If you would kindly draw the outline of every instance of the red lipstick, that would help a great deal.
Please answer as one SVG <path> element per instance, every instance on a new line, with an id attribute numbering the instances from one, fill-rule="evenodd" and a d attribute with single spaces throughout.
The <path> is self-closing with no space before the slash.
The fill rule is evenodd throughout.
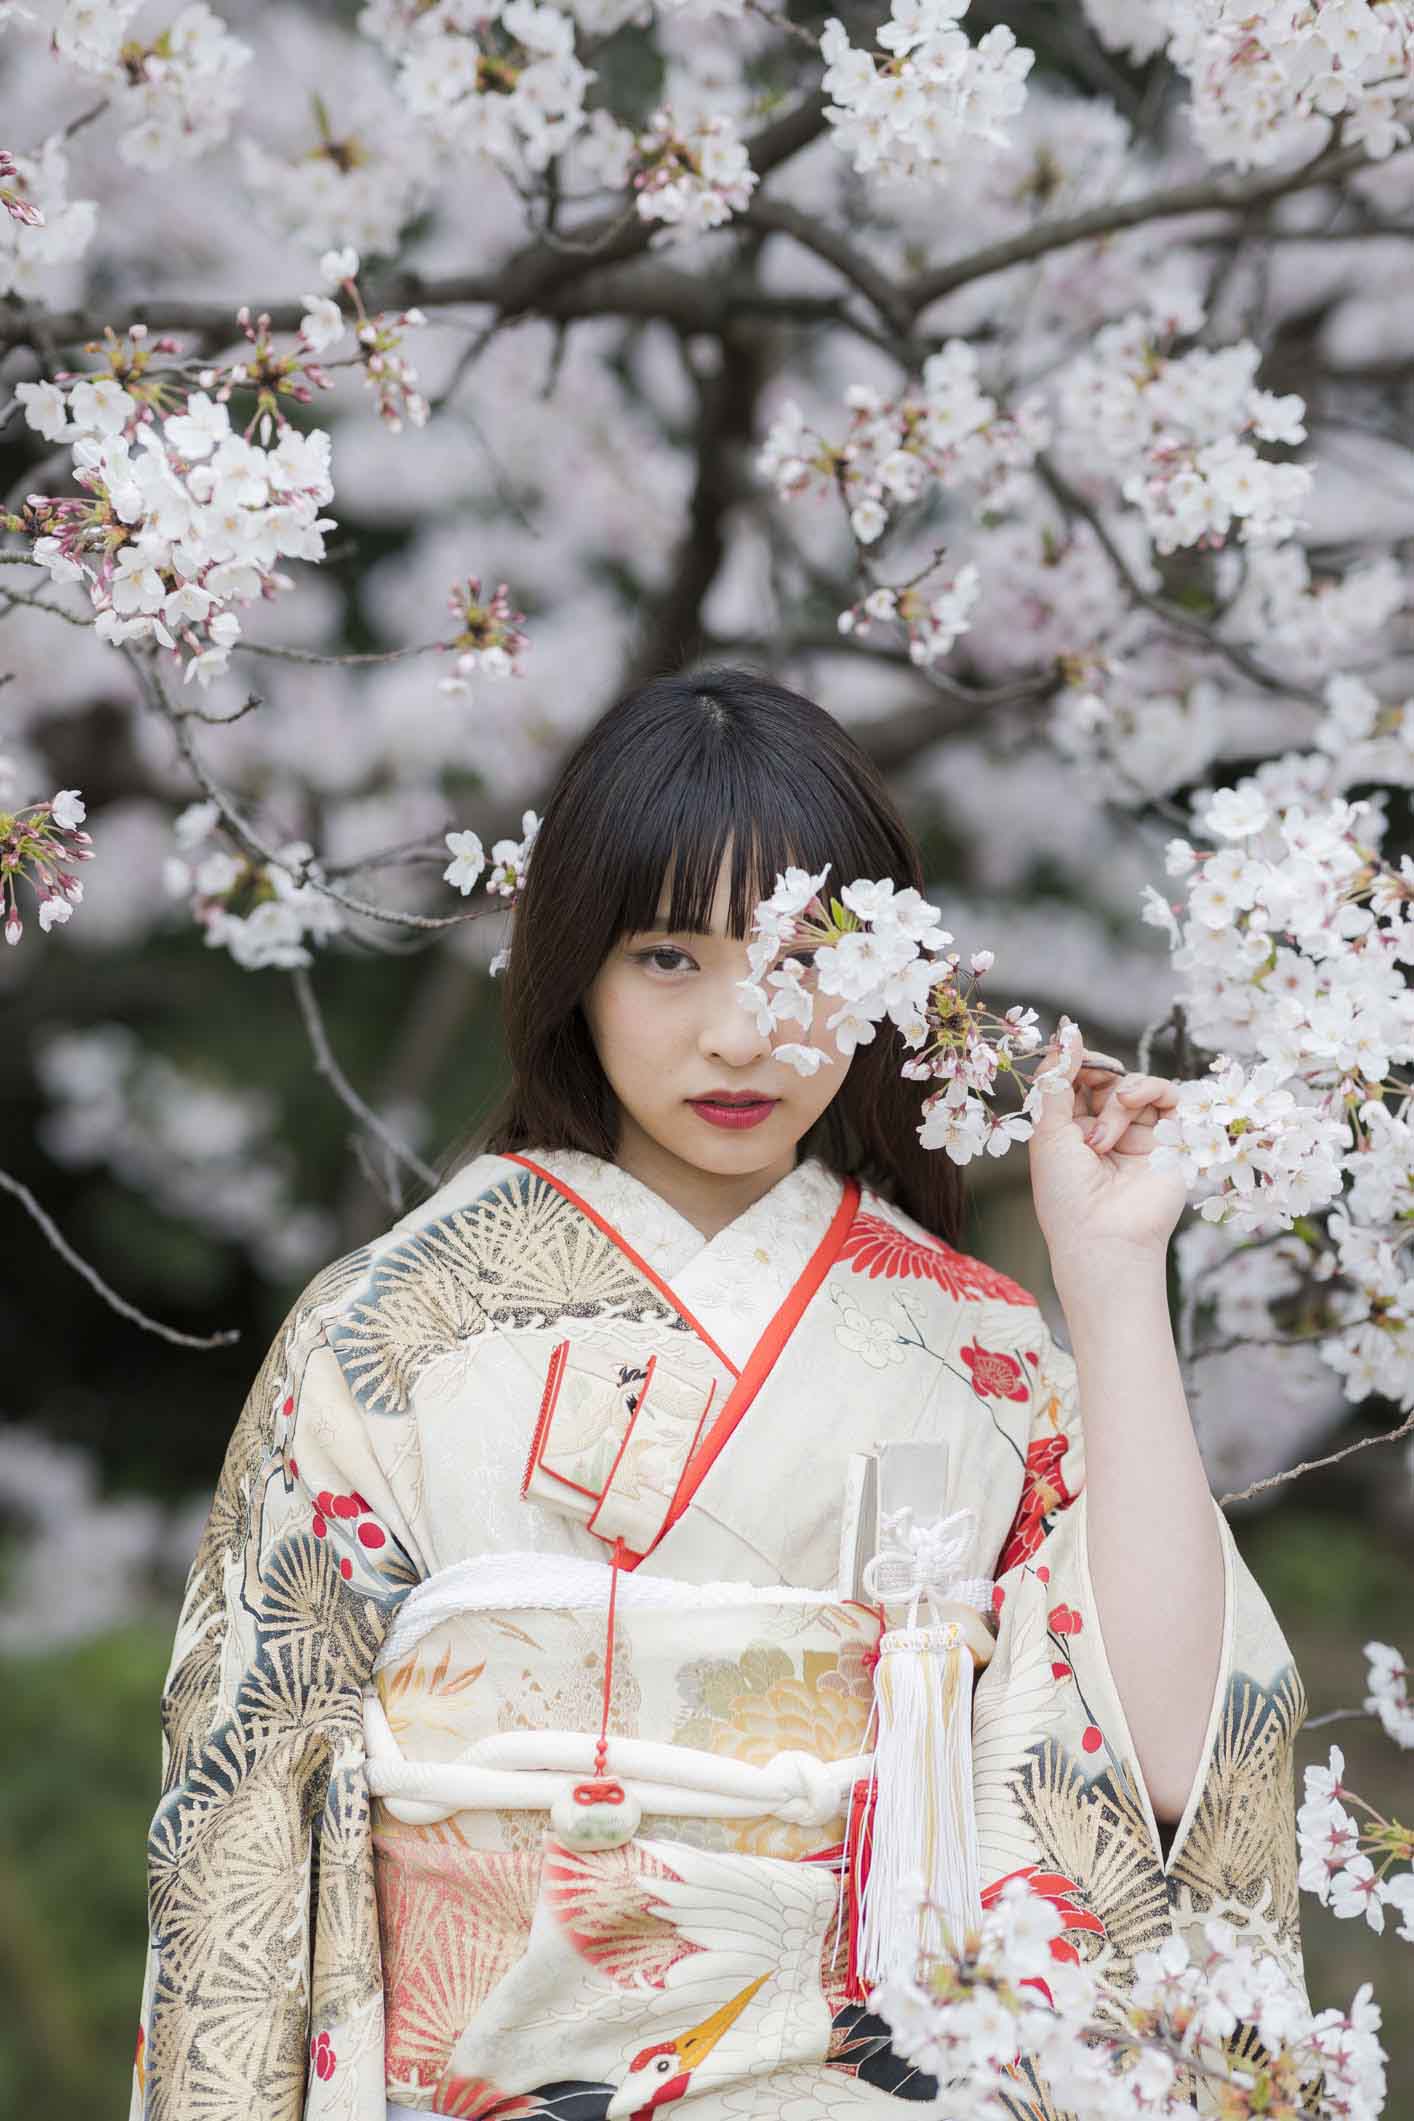
<path id="1" fill-rule="evenodd" d="M 779 1100 L 758 1093 L 721 1090 L 714 1090 L 701 1097 L 686 1100 L 704 1120 L 715 1126 L 736 1129 L 753 1127 L 769 1117 Z"/>

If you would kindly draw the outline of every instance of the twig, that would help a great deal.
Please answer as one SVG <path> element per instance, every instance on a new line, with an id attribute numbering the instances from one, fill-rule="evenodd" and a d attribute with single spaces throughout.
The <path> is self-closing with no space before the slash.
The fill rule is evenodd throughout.
<path id="1" fill-rule="evenodd" d="M 1371 1717 L 1371 1712 L 1363 1709 L 1341 1709 L 1322 1713 L 1320 1716 L 1306 1718 L 1304 1725 L 1305 1730 L 1312 1730 L 1345 1720 L 1364 1720 Z"/>
<path id="2" fill-rule="evenodd" d="M 241 1338 L 239 1329 L 222 1330 L 209 1336 L 193 1336 L 152 1319 L 118 1295 L 86 1261 L 74 1251 L 51 1218 L 28 1188 L 4 1170 L 0 1168 L 0 1187 L 19 1200 L 59 1256 L 88 1282 L 116 1312 L 148 1331 L 175 1345 L 199 1349 L 208 1349 L 233 1343 Z"/>
<path id="3" fill-rule="evenodd" d="M 1193 1352 L 1192 1360 L 1197 1360 L 1247 1347 L 1288 1347 L 1308 1345 L 1334 1338 L 1357 1327 L 1370 1323 L 1371 1315 L 1367 1313 L 1359 1317 L 1341 1321 L 1338 1327 L 1324 1326 L 1307 1331 L 1288 1334 L 1262 1335 L 1237 1334 L 1205 1343 Z"/>
<path id="4" fill-rule="evenodd" d="M 204 765 L 185 725 L 190 717 L 173 707 L 154 659 L 138 655 L 130 642 L 117 644 L 137 672 L 140 684 L 153 695 L 155 709 L 171 724 L 179 750 L 195 779 L 241 845 L 259 861 L 292 877 L 299 886 L 309 885 L 346 910 L 386 924 L 427 931 L 441 930 L 480 917 L 480 910 L 440 917 L 401 912 L 354 898 L 334 888 L 323 878 L 312 856 L 298 863 L 288 862 L 259 837 Z"/>
<path id="5" fill-rule="evenodd" d="M 1265 666 L 1236 643 L 1225 641 L 1200 619 L 1142 586 L 1111 536 L 1097 509 L 1072 487 L 1045 456 L 1038 453 L 1034 469 L 1063 508 L 1084 518 L 1132 598 L 1175 630 L 1197 640 L 1263 688 L 1318 706 L 1324 706 L 1322 691 L 1287 678 Z"/>
<path id="6" fill-rule="evenodd" d="M 441 639 L 386 651 L 331 654 L 287 646 L 241 639 L 232 644 L 232 651 L 259 654 L 299 663 L 346 666 L 378 665 L 391 663 L 436 651 L 445 651 L 449 644 Z"/>
<path id="7" fill-rule="evenodd" d="M 1244 212 L 1278 198 L 1353 173 L 1371 160 L 1363 145 L 1329 147 L 1297 169 L 1236 186 L 1226 179 L 1200 180 L 1114 201 L 1050 222 L 1045 222 L 947 265 L 929 269 L 915 277 L 905 291 L 915 313 L 970 282 L 1068 245 L 1151 221 L 1211 211 Z"/>
<path id="8" fill-rule="evenodd" d="M 381 1172 L 376 1168 L 371 1145 L 361 1133 L 354 1132 L 349 1135 L 349 1145 L 359 1169 L 370 1190 L 384 1198 L 391 1213 L 396 1217 L 402 1213 L 404 1204 L 396 1160 L 385 1152 L 386 1171 Z"/>
<path id="9" fill-rule="evenodd" d="M 438 1175 L 412 1151 L 404 1145 L 353 1088 L 344 1075 L 333 1053 L 306 968 L 294 968 L 290 977 L 314 1054 L 316 1071 L 328 1081 L 338 1097 L 369 1131 L 373 1133 L 395 1159 L 413 1172 L 423 1184 L 436 1187 Z"/>
<path id="10" fill-rule="evenodd" d="M 1363 1438 L 1328 1456 L 1300 1463 L 1282 1473 L 1253 1483 L 1243 1490 L 1227 1494 L 1219 1498 L 1220 1507 L 1247 1500 L 1259 1493 L 1272 1489 L 1295 1479 L 1308 1472 L 1332 1465 L 1356 1453 L 1375 1446 L 1392 1443 L 1414 1433 L 1414 1413 L 1396 1429 L 1376 1436 Z"/>
<path id="11" fill-rule="evenodd" d="M 45 602 L 40 596 L 6 587 L 0 590 L 0 597 L 5 600 L 6 605 L 23 605 L 38 609 L 50 615 L 58 617 L 71 625 L 92 627 L 92 619 L 66 610 L 61 606 Z"/>

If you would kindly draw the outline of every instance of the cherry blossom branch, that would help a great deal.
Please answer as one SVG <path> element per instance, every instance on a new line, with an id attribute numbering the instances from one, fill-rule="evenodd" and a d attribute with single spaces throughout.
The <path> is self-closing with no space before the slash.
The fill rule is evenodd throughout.
<path id="1" fill-rule="evenodd" d="M 118 650 L 127 657 L 156 711 L 171 724 L 180 754 L 208 800 L 213 802 L 231 833 L 253 858 L 291 877 L 298 886 L 310 886 L 345 910 L 388 925 L 435 932 L 480 917 L 480 908 L 448 916 L 429 916 L 400 911 L 355 898 L 330 885 L 313 855 L 292 863 L 263 841 L 205 766 L 185 725 L 196 717 L 192 711 L 175 708 L 169 697 L 154 655 L 138 653 L 131 643 L 121 643 Z"/>
<path id="2" fill-rule="evenodd" d="M 60 605 L 45 601 L 42 596 L 4 587 L 0 589 L 0 596 L 7 608 L 12 605 L 21 605 L 41 611 L 77 626 L 92 626 L 92 618 L 66 610 Z"/>
<path id="3" fill-rule="evenodd" d="M 205 1350 L 237 1342 L 241 1336 L 238 1329 L 225 1329 L 207 1336 L 190 1335 L 153 1319 L 128 1302 L 107 1284 L 99 1273 L 70 1246 L 54 1221 L 28 1188 L 4 1169 L 0 1169 L 0 1188 L 18 1200 L 58 1255 L 91 1286 L 106 1303 L 121 1316 L 174 1345 Z"/>
<path id="4" fill-rule="evenodd" d="M 798 318 L 816 308 L 844 324 L 837 299 L 778 297 L 757 289 L 748 298 L 733 292 L 725 278 L 708 283 L 665 267 L 614 288 L 615 300 L 571 301 L 578 284 L 597 270 L 640 257 L 651 245 L 655 225 L 617 209 L 577 232 L 582 248 L 573 252 L 534 241 L 491 272 L 455 275 L 429 280 L 413 270 L 395 273 L 369 287 L 365 298 L 369 311 L 486 303 L 504 319 L 534 313 L 548 316 L 613 312 L 656 315 L 690 330 L 721 330 L 728 306 Z M 826 96 L 818 90 L 745 141 L 753 170 L 761 180 L 825 130 Z M 224 344 L 232 338 L 233 303 L 223 300 L 180 301 L 156 296 L 124 303 L 124 317 L 159 331 L 190 331 Z M 0 350 L 31 342 L 41 330 L 53 344 L 101 337 L 106 318 L 89 310 L 45 311 L 12 300 L 0 302 Z M 303 302 L 262 302 L 252 299 L 247 305 L 253 314 L 268 313 L 274 332 L 297 332 L 304 313 Z M 646 303 L 641 296 L 645 284 L 657 293 Z"/>
<path id="5" fill-rule="evenodd" d="M 742 223 L 768 232 L 785 234 L 839 271 L 877 310 L 902 342 L 911 338 L 913 307 L 896 283 L 880 270 L 842 233 L 785 201 L 761 198 L 758 193 L 738 218 Z"/>
<path id="6" fill-rule="evenodd" d="M 1132 199 L 1121 199 L 1054 221 L 1046 222 L 953 263 L 918 274 L 904 291 L 914 313 L 970 282 L 1069 245 L 1153 221 L 1212 211 L 1248 212 L 1255 206 L 1343 177 L 1367 165 L 1372 160 L 1364 146 L 1329 146 L 1307 163 L 1287 173 L 1260 177 L 1238 185 L 1221 178 L 1165 187 Z"/>
<path id="7" fill-rule="evenodd" d="M 435 652 L 445 652 L 448 644 L 439 639 L 385 651 L 334 653 L 321 652 L 279 644 L 258 642 L 242 638 L 232 644 L 232 653 L 252 653 L 303 664 L 350 667 L 388 664 Z"/>
<path id="8" fill-rule="evenodd" d="M 1318 1459 L 1302 1462 L 1282 1473 L 1254 1482 L 1243 1490 L 1223 1495 L 1218 1499 L 1221 1507 L 1248 1500 L 1260 1493 L 1283 1485 L 1310 1471 L 1325 1468 L 1366 1449 L 1395 1442 L 1414 1434 L 1414 1412 L 1398 1428 L 1376 1436 L 1359 1439 L 1338 1451 Z"/>
<path id="9" fill-rule="evenodd" d="M 1206 1343 L 1194 1351 L 1189 1359 L 1195 1361 L 1250 1346 L 1269 1347 L 1285 1347 L 1306 1346 L 1333 1338 L 1350 1330 L 1371 1323 L 1370 1313 L 1341 1322 L 1338 1328 L 1324 1327 L 1305 1332 L 1259 1336 L 1236 1334 Z"/>
<path id="10" fill-rule="evenodd" d="M 295 967 L 291 973 L 292 984 L 313 1052 L 316 1072 L 324 1077 L 344 1105 L 380 1141 L 391 1157 L 415 1174 L 424 1185 L 435 1186 L 438 1174 L 400 1140 L 354 1089 L 341 1069 L 332 1049 L 307 970 Z M 390 1203 L 395 1210 L 401 1205 L 396 1198 Z"/>
<path id="11" fill-rule="evenodd" d="M 1033 463 L 1036 472 L 1062 507 L 1086 521 L 1129 594 L 1143 607 L 1151 611 L 1173 629 L 1200 642 L 1262 688 L 1321 707 L 1324 699 L 1319 688 L 1305 686 L 1268 668 L 1239 645 L 1222 639 L 1202 620 L 1159 595 L 1145 589 L 1134 574 L 1096 508 L 1068 482 L 1044 453 L 1038 453 Z"/>

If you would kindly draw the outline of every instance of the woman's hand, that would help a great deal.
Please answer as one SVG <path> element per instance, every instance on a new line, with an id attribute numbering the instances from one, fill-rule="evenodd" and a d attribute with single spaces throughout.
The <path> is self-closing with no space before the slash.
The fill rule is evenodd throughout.
<path id="1" fill-rule="evenodd" d="M 1043 1051 L 1042 1065 L 1027 1097 L 1035 1124 L 1028 1144 L 1034 1207 L 1047 1244 L 1055 1283 L 1103 1273 L 1118 1262 L 1152 1258 L 1162 1264 L 1170 1236 L 1186 1202 L 1186 1186 L 1178 1170 L 1155 1170 L 1150 1160 L 1156 1119 L 1177 1106 L 1176 1086 L 1166 1077 L 1118 1073 L 1084 1064 L 1079 1027 L 1063 1015 L 1058 1033 Z M 1037 1089 L 1046 1076 L 1054 1077 L 1054 1088 Z"/>

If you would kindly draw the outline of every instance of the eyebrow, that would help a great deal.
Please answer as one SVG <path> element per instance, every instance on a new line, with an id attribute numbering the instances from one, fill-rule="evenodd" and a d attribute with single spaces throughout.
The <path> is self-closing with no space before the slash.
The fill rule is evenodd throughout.
<path id="1" fill-rule="evenodd" d="M 651 933 L 658 932 L 669 933 L 678 932 L 694 934 L 710 935 L 714 932 L 708 927 L 679 924 L 673 925 L 665 918 L 655 918 L 636 931 L 640 933 Z"/>

